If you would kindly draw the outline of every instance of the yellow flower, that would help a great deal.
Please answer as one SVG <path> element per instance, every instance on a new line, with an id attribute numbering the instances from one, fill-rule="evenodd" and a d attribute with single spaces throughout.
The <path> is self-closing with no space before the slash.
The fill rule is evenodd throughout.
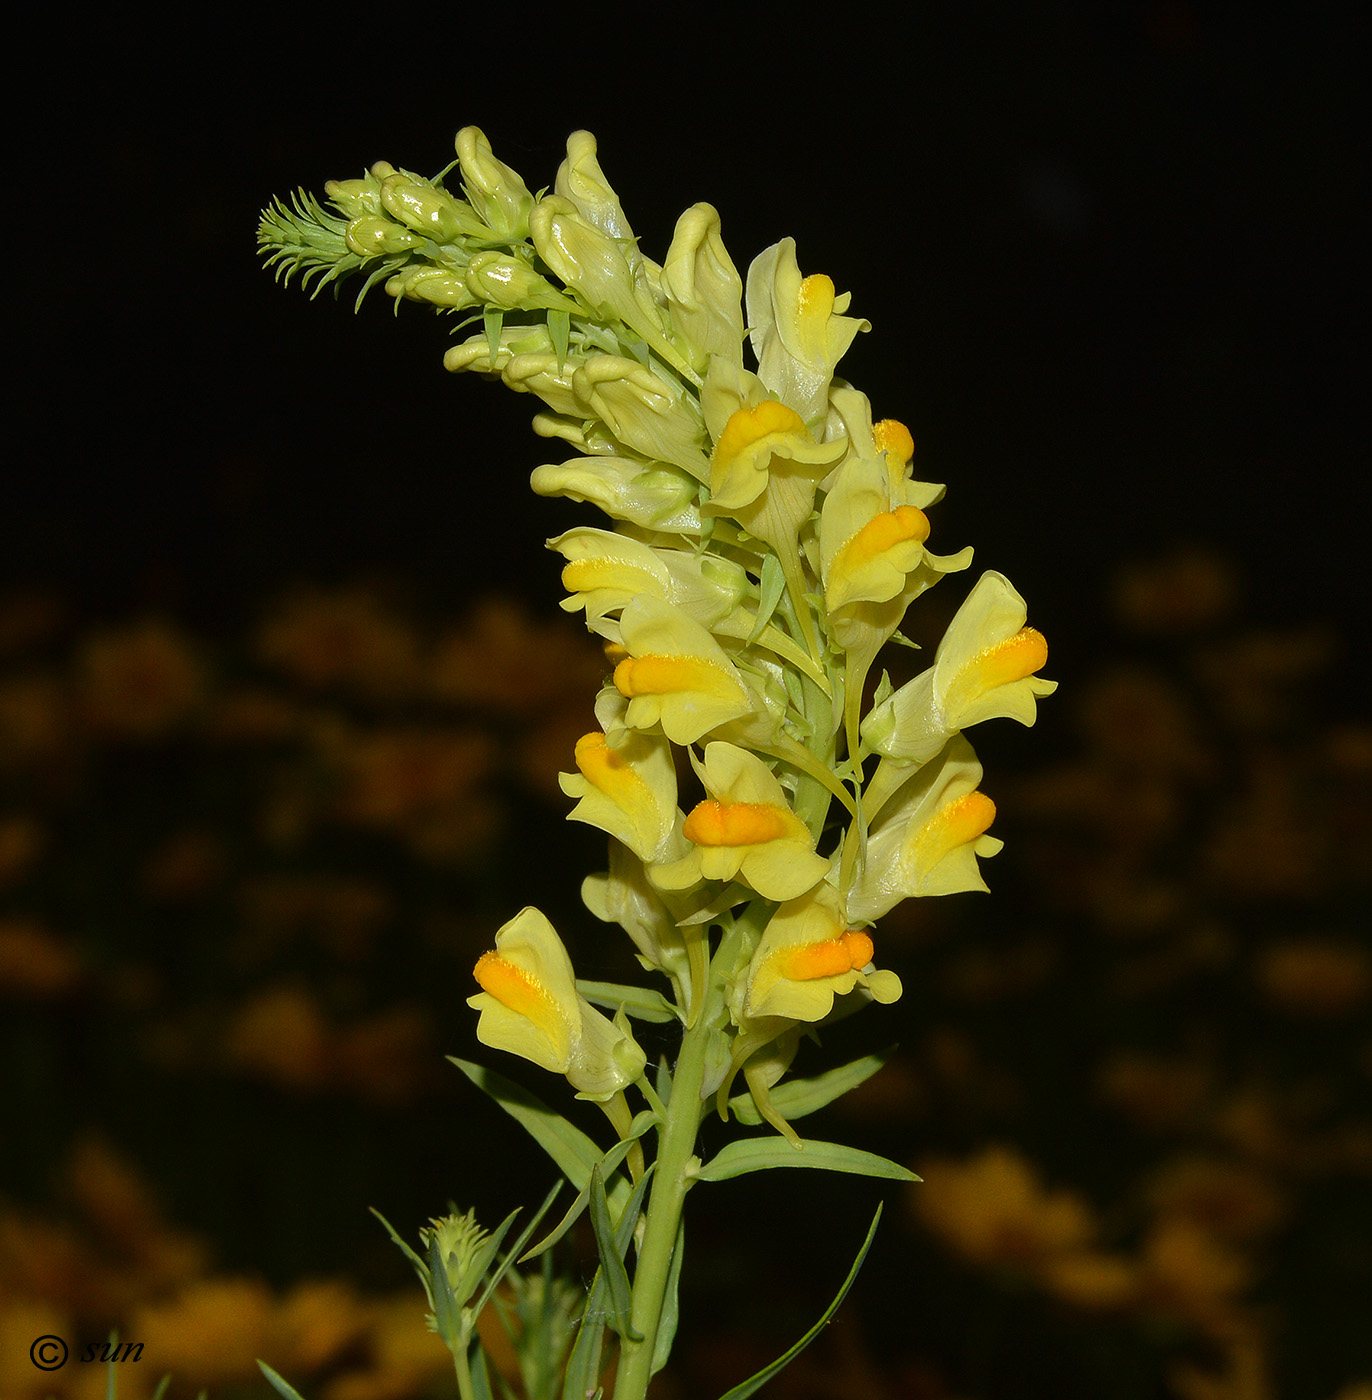
<path id="1" fill-rule="evenodd" d="M 663 895 L 651 885 L 643 862 L 620 842 L 610 842 L 609 871 L 586 877 L 580 890 L 587 909 L 601 922 L 618 924 L 629 935 L 638 951 L 640 962 L 667 975 L 673 982 L 679 1006 L 688 1006 L 692 981 L 691 956 L 693 947 L 700 952 L 699 960 L 703 968 L 702 931 L 698 925 L 685 925 L 680 921 L 690 905 L 674 898 L 670 909 Z"/>
<path id="2" fill-rule="evenodd" d="M 892 503 L 889 472 L 884 462 L 852 458 L 841 466 L 823 504 L 819 528 L 820 562 L 826 605 L 831 614 L 853 602 L 884 602 L 901 593 L 907 576 L 918 566 L 929 531 L 928 517 L 914 505 Z"/>
<path id="3" fill-rule="evenodd" d="M 575 290 L 587 306 L 627 325 L 657 348 L 665 338 L 661 314 L 653 301 L 651 291 L 631 263 L 632 241 L 599 228 L 570 198 L 556 192 L 540 199 L 530 213 L 530 238 L 539 257 L 565 285 Z"/>
<path id="4" fill-rule="evenodd" d="M 720 740 L 706 745 L 703 765 L 691 756 L 709 796 L 687 816 L 682 832 L 693 844 L 693 850 L 679 861 L 652 869 L 650 876 L 661 889 L 685 889 L 703 880 L 719 881 L 741 880 L 766 899 L 792 899 L 813 887 L 827 872 L 830 862 L 816 853 L 808 828 L 792 810 L 784 789 L 763 762 L 750 752 Z"/>
<path id="5" fill-rule="evenodd" d="M 923 548 L 930 526 L 922 508 L 942 495 L 942 487 L 907 481 L 901 456 L 908 446 L 908 434 L 898 423 L 883 424 L 880 436 L 872 427 L 866 398 L 844 389 L 837 414 L 839 424 L 854 433 L 851 443 L 856 452 L 871 451 L 872 457 L 852 456 L 830 477 L 818 529 L 819 567 L 833 643 L 844 653 L 845 677 L 844 725 L 849 753 L 856 758 L 859 744 L 859 725 L 866 677 L 879 652 L 896 631 L 914 599 L 938 581 L 943 573 L 965 568 L 971 559 L 970 547 L 952 556 L 936 556 Z"/>
<path id="6" fill-rule="evenodd" d="M 533 204 L 533 197 L 521 177 L 492 154 L 490 143 L 478 127 L 468 126 L 457 132 L 455 144 L 467 200 L 492 233 L 502 235 L 512 241 L 522 239 L 527 233 L 529 212 Z"/>
<path id="7" fill-rule="evenodd" d="M 826 881 L 803 895 L 783 903 L 770 920 L 755 950 L 748 971 L 744 1015 L 749 1018 L 780 1017 L 815 1023 L 830 1013 L 835 995 L 844 995 L 860 985 L 884 1005 L 898 1000 L 903 988 L 895 973 L 872 969 L 873 943 L 867 933 L 848 929 L 839 893 Z"/>
<path id="8" fill-rule="evenodd" d="M 847 451 L 846 439 L 816 444 L 797 412 L 773 398 L 753 403 L 747 400 L 732 412 L 718 432 L 710 465 L 710 498 L 704 509 L 707 515 L 729 514 L 750 534 L 768 544 L 777 557 L 811 656 L 819 656 L 799 546 L 800 533 L 811 516 L 818 483 Z M 727 402 L 727 391 L 721 383 L 708 408 L 711 419 L 718 413 L 720 400 Z"/>
<path id="9" fill-rule="evenodd" d="M 704 423 L 694 399 L 674 391 L 673 385 L 636 361 L 606 354 L 592 355 L 574 372 L 571 385 L 583 417 L 588 413 L 601 420 L 620 444 L 646 458 L 680 467 L 702 482 L 708 479 L 709 471 Z"/>
<path id="10" fill-rule="evenodd" d="M 742 566 L 710 554 L 652 546 L 624 534 L 582 526 L 548 541 L 548 545 L 569 560 L 562 573 L 562 582 L 571 595 L 560 604 L 565 611 L 585 610 L 588 628 L 616 642 L 620 634 L 617 624 L 606 616 L 619 611 L 637 596 L 650 595 L 665 600 L 708 628 L 737 609 L 749 591 L 749 582 Z M 743 620 L 751 627 L 752 613 Z"/>
<path id="11" fill-rule="evenodd" d="M 625 729 L 612 745 L 603 732 L 590 732 L 577 741 L 575 752 L 577 774 L 558 774 L 563 793 L 579 799 L 567 819 L 585 822 L 609 833 L 646 862 L 664 860 L 672 845 L 678 815 L 676 773 L 669 741 L 664 737 Z"/>
<path id="12" fill-rule="evenodd" d="M 771 398 L 752 406 L 741 407 L 729 417 L 714 446 L 710 468 L 710 512 L 737 514 L 763 494 L 778 473 L 810 481 L 808 500 L 812 503 L 816 484 L 845 451 L 847 442 L 815 443 L 801 418 L 793 409 Z M 809 515 L 808 503 L 802 519 Z"/>
<path id="13" fill-rule="evenodd" d="M 752 713 L 756 702 L 736 668 L 707 630 L 678 609 L 652 596 L 639 596 L 623 608 L 620 627 L 623 644 L 630 655 L 615 666 L 614 686 L 629 701 L 624 721 L 635 729 L 647 729 L 659 723 L 671 742 L 688 746 L 719 726 Z"/>
<path id="14" fill-rule="evenodd" d="M 1041 633 L 1024 626 L 1027 613 L 1023 599 L 1004 576 L 991 570 L 982 575 L 954 618 L 937 649 L 934 665 L 898 690 L 866 717 L 861 727 L 862 738 L 872 749 L 889 757 L 921 764 L 940 751 L 949 735 L 992 717 L 1008 717 L 1030 726 L 1036 719 L 1036 697 L 1052 693 L 1057 685 L 1033 674 L 1047 661 L 1047 645 Z"/>
<path id="15" fill-rule="evenodd" d="M 686 471 L 667 465 L 616 455 L 588 455 L 557 464 L 542 464 L 531 474 L 531 488 L 541 496 L 565 496 L 575 501 L 592 503 L 614 519 L 659 532 L 699 535 L 703 527 L 697 502 L 698 484 Z M 560 437 L 565 424 L 547 414 L 534 418 L 535 430 Z"/>
<path id="16" fill-rule="evenodd" d="M 976 789 L 983 771 L 968 742 L 957 735 L 936 761 L 905 782 L 873 828 L 867 844 L 866 861 L 848 893 L 849 915 L 868 922 L 880 918 L 904 898 L 987 889 L 978 869 L 976 856 L 993 856 L 1003 844 L 985 833 L 995 816 L 994 804 Z"/>
<path id="17" fill-rule="evenodd" d="M 910 471 L 915 448 L 909 429 L 896 419 L 886 419 L 873 423 L 871 404 L 865 394 L 849 385 L 840 383 L 831 387 L 825 438 L 848 436 L 854 456 L 863 460 L 882 460 L 886 464 L 891 509 L 907 504 L 923 510 L 942 499 L 945 493 L 944 485 L 913 480 Z"/>
<path id="18" fill-rule="evenodd" d="M 641 1076 L 646 1056 L 624 1026 L 609 1021 L 578 993 L 571 961 L 556 931 L 540 911 L 528 906 L 496 932 L 496 948 L 479 958 L 473 973 L 483 991 L 469 998 L 467 1004 L 481 1013 L 476 1033 L 483 1044 L 517 1054 L 548 1070 L 565 1075 L 582 1097 L 605 1101 Z"/>
<path id="19" fill-rule="evenodd" d="M 807 424 L 824 413 L 835 366 L 860 330 L 871 329 L 868 321 L 843 315 L 850 303 L 850 294 L 836 295 L 833 282 L 821 273 L 802 278 L 796 261 L 794 240 L 787 237 L 758 255 L 750 266 L 747 279 L 747 318 L 761 378 L 771 392 L 796 411 Z"/>
<path id="20" fill-rule="evenodd" d="M 686 210 L 679 219 L 662 270 L 661 283 L 671 311 L 674 328 L 692 349 L 695 369 L 704 371 L 713 355 L 741 364 L 743 330 L 741 278 L 722 240 L 719 215 L 710 204 L 699 203 Z"/>

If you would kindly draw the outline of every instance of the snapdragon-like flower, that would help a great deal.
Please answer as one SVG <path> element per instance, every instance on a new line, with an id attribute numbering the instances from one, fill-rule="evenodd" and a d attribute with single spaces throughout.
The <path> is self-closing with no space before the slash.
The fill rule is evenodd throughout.
<path id="1" fill-rule="evenodd" d="M 519 1055 L 548 1070 L 565 1075 L 582 1097 L 605 1101 L 641 1076 L 647 1059 L 626 1027 L 603 1016 L 578 993 L 570 957 L 549 921 L 539 910 L 528 906 L 496 932 L 496 948 L 479 958 L 473 973 L 482 990 L 468 999 L 468 1005 L 481 1012 L 476 1034 L 483 1044 Z"/>
<path id="2" fill-rule="evenodd" d="M 611 616 L 640 596 L 655 596 L 666 601 L 709 630 L 740 607 L 751 591 L 745 570 L 740 565 L 711 554 L 650 545 L 625 534 L 583 527 L 549 540 L 547 545 L 568 559 L 561 580 L 571 595 L 560 604 L 566 611 L 584 609 L 588 627 L 613 641 L 620 642 L 620 628 Z"/>
<path id="3" fill-rule="evenodd" d="M 867 842 L 864 866 L 847 893 L 847 908 L 851 917 L 870 923 L 882 917 L 905 898 L 987 889 L 975 859 L 997 854 L 1003 843 L 985 833 L 995 817 L 994 803 L 977 789 L 983 772 L 968 742 L 959 735 L 950 741 L 937 759 L 908 778 L 874 824 Z"/>
<path id="4" fill-rule="evenodd" d="M 629 701 L 624 720 L 632 728 L 647 729 L 659 724 L 673 744 L 692 745 L 715 728 L 753 713 L 756 702 L 736 667 L 705 628 L 666 602 L 646 595 L 637 597 L 622 610 L 620 628 L 623 646 L 630 654 L 615 667 L 614 686 Z"/>
<path id="5" fill-rule="evenodd" d="M 567 817 L 599 827 L 628 847 L 644 862 L 661 861 L 679 844 L 676 775 L 669 741 L 664 736 L 623 729 L 614 744 L 599 730 L 583 736 L 575 745 L 576 774 L 559 774 L 562 792 L 579 800 Z"/>
<path id="6" fill-rule="evenodd" d="M 762 381 L 806 423 L 824 415 L 835 367 L 859 331 L 871 329 L 868 321 L 846 316 L 851 294 L 836 295 L 833 281 L 824 274 L 800 275 L 793 238 L 785 238 L 754 259 L 747 278 L 748 321 Z"/>
<path id="7" fill-rule="evenodd" d="M 780 906 L 768 924 L 749 964 L 741 1015 L 748 1020 L 775 1017 L 815 1023 L 831 1013 L 834 996 L 847 994 L 859 985 L 880 1003 L 893 1003 L 903 992 L 896 973 L 873 969 L 873 939 L 863 931 L 849 929 L 838 891 L 826 882 Z"/>
<path id="8" fill-rule="evenodd" d="M 1036 698 L 1053 693 L 1057 684 L 1034 674 L 1047 662 L 1047 643 L 1039 631 L 1025 626 L 1027 610 L 1024 600 L 1003 575 L 989 571 L 981 576 L 954 618 L 937 649 L 934 665 L 892 694 L 863 720 L 862 736 L 871 749 L 890 758 L 922 763 L 937 754 L 950 735 L 992 717 L 1008 717 L 1030 726 L 1036 719 Z"/>
<path id="9" fill-rule="evenodd" d="M 783 900 L 798 896 L 824 877 L 830 861 L 816 853 L 810 832 L 791 807 L 783 787 L 761 759 L 729 742 L 718 741 L 707 744 L 703 763 L 693 760 L 708 795 L 687 816 L 681 832 L 694 848 L 677 862 L 655 868 L 649 873 L 660 889 L 673 890 L 687 889 L 702 880 L 725 882 L 740 880 L 766 899 Z"/>

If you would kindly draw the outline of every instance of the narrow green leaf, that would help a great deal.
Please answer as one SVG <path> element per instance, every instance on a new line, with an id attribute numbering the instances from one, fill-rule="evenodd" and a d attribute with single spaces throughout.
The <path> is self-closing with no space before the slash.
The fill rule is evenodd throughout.
<path id="1" fill-rule="evenodd" d="M 660 1056 L 655 1076 L 655 1090 L 661 1104 L 665 1107 L 670 1104 L 672 1085 L 672 1076 L 665 1056 Z"/>
<path id="2" fill-rule="evenodd" d="M 577 979 L 576 984 L 577 990 L 592 1003 L 616 1012 L 622 1006 L 629 1015 L 641 1020 L 657 1023 L 666 1023 L 681 1018 L 681 1013 L 657 990 L 645 987 Z"/>
<path id="3" fill-rule="evenodd" d="M 770 622 L 785 588 L 785 579 L 780 560 L 769 551 L 763 558 L 760 580 L 759 602 L 754 624 L 747 643 L 755 642 Z"/>
<path id="4" fill-rule="evenodd" d="M 474 1349 L 473 1362 L 469 1369 L 472 1385 L 473 1400 L 494 1400 L 484 1351 L 479 1342 Z"/>
<path id="5" fill-rule="evenodd" d="M 369 1210 L 385 1227 L 391 1239 L 402 1251 L 413 1265 L 424 1287 L 427 1299 L 432 1310 L 434 1302 L 428 1263 L 415 1252 L 400 1236 L 382 1214 L 373 1207 Z"/>
<path id="6" fill-rule="evenodd" d="M 454 1296 L 445 1261 L 441 1257 L 437 1233 L 430 1238 L 428 1266 L 432 1289 L 433 1310 L 438 1333 L 451 1350 L 456 1350 L 462 1346 L 460 1304 Z"/>
<path id="7" fill-rule="evenodd" d="M 162 1400 L 166 1393 L 170 1385 L 172 1377 L 170 1373 L 166 1373 L 160 1380 L 152 1393 L 151 1400 Z"/>
<path id="8" fill-rule="evenodd" d="M 471 1317 L 478 1317 L 506 1274 L 514 1264 L 561 1188 L 561 1181 L 555 1183 L 528 1224 L 505 1255 L 498 1268 L 494 1270 L 484 1289 L 471 1309 Z M 499 1232 L 499 1238 L 503 1238 L 505 1229 L 515 1216 L 511 1215 Z"/>
<path id="9" fill-rule="evenodd" d="M 553 309 L 547 313 L 547 326 L 558 361 L 559 372 L 563 368 L 568 354 L 570 327 L 570 311 Z"/>
<path id="10" fill-rule="evenodd" d="M 538 1142 L 579 1191 L 587 1186 L 593 1169 L 602 1156 L 602 1151 L 592 1139 L 561 1117 L 534 1095 L 496 1071 L 450 1056 L 450 1060 L 479 1088 L 493 1099 Z"/>
<path id="11" fill-rule="evenodd" d="M 673 1247 L 666 1293 L 655 1342 L 650 1374 L 655 1374 L 663 1368 L 669 1358 L 679 1320 L 679 1285 L 684 1249 L 684 1218 L 678 1222 L 677 1236 Z"/>
<path id="12" fill-rule="evenodd" d="M 789 1121 L 816 1111 L 865 1081 L 888 1061 L 896 1047 L 892 1046 L 884 1051 L 869 1055 L 811 1078 L 785 1081 L 771 1091 L 772 1103 L 780 1114 Z M 739 1122 L 748 1125 L 757 1125 L 763 1121 L 750 1094 L 746 1092 L 729 1100 L 729 1108 Z"/>
<path id="13" fill-rule="evenodd" d="M 773 1168 L 805 1168 L 838 1171 L 916 1183 L 921 1178 L 901 1165 L 875 1154 L 841 1144 L 802 1139 L 802 1148 L 798 1150 L 780 1136 L 739 1139 L 729 1143 L 696 1173 L 697 1180 L 720 1181 L 755 1171 Z"/>
<path id="14" fill-rule="evenodd" d="M 864 1241 L 838 1293 L 814 1326 L 785 1353 L 767 1367 L 725 1394 L 720 1400 L 744 1400 L 753 1395 L 769 1380 L 777 1374 L 807 1347 L 830 1321 L 845 1298 L 863 1263 L 873 1240 L 881 1217 L 883 1205 L 879 1203 Z"/>
<path id="15" fill-rule="evenodd" d="M 493 369 L 497 362 L 504 319 L 504 310 L 494 306 L 488 306 L 483 309 L 483 325 L 489 352 L 489 365 Z"/>
<path id="16" fill-rule="evenodd" d="M 262 1360 L 258 1359 L 257 1363 L 264 1376 L 282 1398 L 282 1400 L 304 1400 L 295 1389 Z"/>
<path id="17" fill-rule="evenodd" d="M 576 1339 L 566 1368 L 562 1400 L 583 1400 L 587 1395 L 600 1393 L 597 1382 L 604 1329 L 607 1321 L 607 1291 L 604 1269 L 600 1268 L 596 1273 L 587 1297 Z M 641 1208 L 643 1198 L 652 1174 L 651 1167 L 635 1187 L 616 1226 L 614 1234 L 614 1250 L 622 1260 L 626 1255 Z"/>
<path id="18" fill-rule="evenodd" d="M 528 1250 L 518 1261 L 522 1264 L 541 1255 L 560 1240 L 585 1210 L 589 1199 L 589 1185 L 579 1193 L 558 1225 L 537 1245 Z M 599 1165 L 604 1175 L 608 1176 L 623 1162 L 637 1137 L 632 1137 L 616 1144 L 604 1155 Z"/>
<path id="19" fill-rule="evenodd" d="M 591 1220 L 601 1261 L 601 1269 L 607 1288 L 612 1314 L 611 1325 L 618 1335 L 637 1341 L 642 1340 L 641 1334 L 631 1327 L 630 1316 L 632 1292 L 625 1263 L 615 1246 L 614 1230 L 600 1166 L 596 1166 L 592 1174 L 589 1190 L 589 1204 Z"/>

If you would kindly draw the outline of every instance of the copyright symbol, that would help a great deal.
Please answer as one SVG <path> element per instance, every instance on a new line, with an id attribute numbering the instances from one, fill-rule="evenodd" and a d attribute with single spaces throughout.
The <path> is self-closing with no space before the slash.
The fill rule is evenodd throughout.
<path id="1" fill-rule="evenodd" d="M 68 1347 L 64 1340 L 54 1335 L 50 1334 L 38 1337 L 30 1346 L 30 1358 L 34 1366 L 45 1371 L 54 1371 L 61 1368 L 68 1359 Z"/>

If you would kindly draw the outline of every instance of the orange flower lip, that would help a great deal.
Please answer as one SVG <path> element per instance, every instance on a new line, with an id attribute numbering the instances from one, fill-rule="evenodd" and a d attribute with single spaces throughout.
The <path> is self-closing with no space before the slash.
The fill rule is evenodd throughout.
<path id="1" fill-rule="evenodd" d="M 719 668 L 700 658 L 685 656 L 644 655 L 626 658 L 616 665 L 613 684 L 628 698 L 644 695 L 666 695 L 695 690 L 715 691 L 719 689 L 722 674 Z"/>
<path id="2" fill-rule="evenodd" d="M 755 845 L 793 835 L 786 813 L 770 803 L 733 803 L 705 800 L 698 804 L 687 817 L 683 829 L 685 837 L 697 845 L 714 847 Z"/>
<path id="3" fill-rule="evenodd" d="M 503 1005 L 539 1024 L 543 1024 L 550 1015 L 565 1021 L 560 1009 L 545 987 L 535 978 L 493 950 L 483 954 L 475 966 L 473 975 L 483 991 L 487 992 Z"/>
<path id="4" fill-rule="evenodd" d="M 1033 675 L 1046 664 L 1048 655 L 1047 642 L 1042 633 L 1031 627 L 1025 627 L 1013 635 L 979 652 L 961 668 L 948 687 L 944 702 L 947 708 L 954 711 L 977 696 L 1003 685 L 1011 684 Z"/>
<path id="5" fill-rule="evenodd" d="M 896 510 L 875 515 L 843 548 L 836 563 L 841 567 L 856 568 L 908 541 L 921 542 L 928 537 L 930 526 L 927 516 L 915 506 L 901 505 Z"/>
<path id="6" fill-rule="evenodd" d="M 777 972 L 790 980 L 799 981 L 839 975 L 865 967 L 873 960 L 874 948 L 871 937 L 861 931 L 849 930 L 835 938 L 812 944 L 797 946 L 781 950 L 775 955 Z"/>

